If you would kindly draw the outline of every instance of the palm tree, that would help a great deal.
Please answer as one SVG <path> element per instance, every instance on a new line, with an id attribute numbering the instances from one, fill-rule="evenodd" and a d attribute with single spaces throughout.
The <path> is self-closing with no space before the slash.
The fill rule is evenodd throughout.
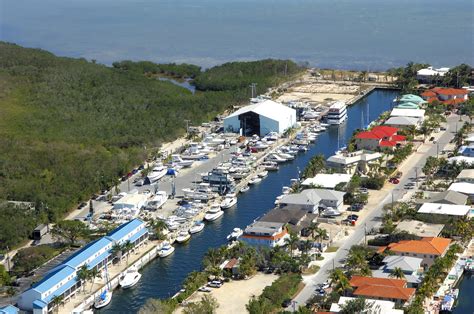
<path id="1" fill-rule="evenodd" d="M 318 227 L 319 224 L 315 222 L 311 222 L 309 226 L 308 225 L 307 229 L 310 233 L 312 239 L 315 239 L 315 235 L 317 232 L 319 228 Z"/>
<path id="2" fill-rule="evenodd" d="M 56 308 L 56 312 L 59 312 L 59 308 L 58 308 L 60 304 L 64 301 L 64 297 L 61 295 L 59 296 L 55 296 L 51 299 L 50 303 L 52 308 Z"/>
<path id="3" fill-rule="evenodd" d="M 312 242 L 309 240 L 307 240 L 302 242 L 302 250 L 304 254 L 307 254 L 308 252 L 312 247 Z"/>
<path id="4" fill-rule="evenodd" d="M 85 264 L 81 266 L 77 272 L 77 280 L 81 282 L 81 284 L 83 287 L 83 291 L 85 291 L 85 284 L 88 279 L 89 279 L 90 275 L 90 271 L 88 268 L 87 264 Z"/>
<path id="5" fill-rule="evenodd" d="M 351 286 L 349 280 L 342 270 L 343 269 L 336 268 L 332 270 L 331 269 L 329 278 L 330 278 L 334 287 L 334 292 L 335 290 L 338 294 L 343 295 L 346 291 L 351 289 Z"/>
<path id="6" fill-rule="evenodd" d="M 288 246 L 290 250 L 290 256 L 293 257 L 293 251 L 295 247 L 299 240 L 298 235 L 297 237 L 296 233 L 290 232 L 289 237 L 285 238 L 285 244 L 288 245 Z"/>
<path id="7" fill-rule="evenodd" d="M 318 228 L 317 233 L 317 237 L 321 243 L 322 241 L 323 240 L 328 237 L 328 233 L 326 229 L 322 228 Z"/>
<path id="8" fill-rule="evenodd" d="M 102 275 L 100 271 L 95 267 L 89 271 L 89 279 L 91 282 L 91 293 L 93 288 L 93 287 L 95 279 L 98 278 L 102 278 Z"/>
<path id="9" fill-rule="evenodd" d="M 122 245 L 122 249 L 127 258 L 127 264 L 128 266 L 128 261 L 130 253 L 134 247 L 135 247 L 133 243 L 132 243 L 128 240 Z"/>
<path id="10" fill-rule="evenodd" d="M 118 260 L 119 265 L 122 259 L 123 252 L 123 248 L 122 245 L 117 242 L 112 246 L 112 247 L 110 250 L 111 255 L 112 253 L 112 257 L 113 259 L 117 258 Z"/>
<path id="11" fill-rule="evenodd" d="M 405 275 L 403 271 L 400 267 L 395 267 L 390 274 L 389 277 L 400 279 L 404 279 L 405 277 Z"/>

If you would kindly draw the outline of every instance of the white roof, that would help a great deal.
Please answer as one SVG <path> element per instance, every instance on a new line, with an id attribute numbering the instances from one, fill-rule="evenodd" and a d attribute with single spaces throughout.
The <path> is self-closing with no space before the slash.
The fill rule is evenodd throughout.
<path id="1" fill-rule="evenodd" d="M 468 214 L 470 210 L 470 206 L 462 205 L 447 204 L 435 203 L 424 203 L 418 211 L 418 213 L 429 214 L 449 215 L 452 216 L 464 216 Z M 473 191 L 474 194 L 474 189 Z M 474 188 L 474 184 L 473 187 Z"/>
<path id="2" fill-rule="evenodd" d="M 226 117 L 227 118 L 238 116 L 244 113 L 249 112 L 254 112 L 260 115 L 279 121 L 283 115 L 285 117 L 289 115 L 296 115 L 296 111 L 289 107 L 280 103 L 275 102 L 271 100 L 266 100 L 258 103 L 243 107 Z"/>
<path id="3" fill-rule="evenodd" d="M 419 117 L 413 117 L 397 116 L 393 116 L 386 120 L 384 124 L 387 125 L 402 125 L 415 126 L 419 123 L 420 119 Z"/>
<path id="4" fill-rule="evenodd" d="M 425 114 L 425 110 L 421 109 L 408 109 L 398 108 L 394 108 L 391 113 L 390 116 L 393 117 L 412 117 L 423 118 Z"/>
<path id="5" fill-rule="evenodd" d="M 474 183 L 462 182 L 458 182 L 451 184 L 451 186 L 447 189 L 449 190 L 456 191 L 465 194 L 470 195 L 474 195 Z"/>
<path id="6" fill-rule="evenodd" d="M 339 101 L 335 102 L 332 106 L 331 104 L 330 109 L 341 109 L 345 107 L 346 106 L 345 102 L 341 101 Z"/>
<path id="7" fill-rule="evenodd" d="M 373 304 L 370 314 L 404 314 L 403 310 L 395 309 L 395 303 L 391 301 L 380 300 L 370 299 L 365 299 L 367 304 Z M 335 312 L 337 313 L 341 311 L 340 305 L 342 305 L 348 302 L 358 298 L 350 297 L 340 297 L 338 304 L 334 303 L 331 305 L 330 312 Z"/>
<path id="8" fill-rule="evenodd" d="M 351 179 L 352 175 L 348 174 L 341 174 L 335 173 L 337 174 L 317 174 L 314 178 L 310 178 L 306 179 L 302 182 L 302 185 L 311 185 L 320 186 L 324 188 L 328 188 L 333 189 L 337 185 L 342 182 L 349 182 Z"/>
<path id="9" fill-rule="evenodd" d="M 127 194 L 116 202 L 114 204 L 114 208 L 118 208 L 119 209 L 125 207 L 141 207 L 146 201 L 148 197 L 146 195 L 142 194 Z"/>
<path id="10" fill-rule="evenodd" d="M 468 178 L 473 179 L 474 181 L 474 169 L 463 169 L 457 177 L 457 179 Z"/>
<path id="11" fill-rule="evenodd" d="M 379 152 L 361 151 L 356 151 L 356 152 L 345 154 L 336 154 L 328 158 L 327 161 L 332 163 L 346 165 L 357 163 L 360 161 L 366 161 L 366 162 L 378 159 L 382 157 L 382 156 Z"/>
<path id="12" fill-rule="evenodd" d="M 474 164 L 474 157 L 464 156 L 453 156 L 455 157 L 450 157 L 448 160 L 449 163 L 457 162 L 458 163 L 465 162 L 469 164 Z"/>
<path id="13" fill-rule="evenodd" d="M 440 68 L 436 69 L 432 67 L 428 67 L 428 68 L 421 69 L 417 71 L 417 75 L 424 76 L 433 76 L 437 74 L 440 76 L 444 76 L 449 70 L 449 68 L 445 67 Z"/>

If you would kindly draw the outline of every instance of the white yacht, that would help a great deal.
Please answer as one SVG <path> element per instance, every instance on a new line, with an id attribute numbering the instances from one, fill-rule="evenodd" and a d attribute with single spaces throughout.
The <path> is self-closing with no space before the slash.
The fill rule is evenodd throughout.
<path id="1" fill-rule="evenodd" d="M 265 178 L 268 174 L 268 172 L 269 171 L 265 170 L 261 172 L 256 175 L 261 178 Z"/>
<path id="2" fill-rule="evenodd" d="M 241 193 L 243 193 L 247 192 L 250 188 L 247 184 L 246 186 L 242 187 L 240 190 Z"/>
<path id="3" fill-rule="evenodd" d="M 164 242 L 161 248 L 158 253 L 159 257 L 166 257 L 172 254 L 175 250 L 175 248 L 168 242 Z"/>
<path id="4" fill-rule="evenodd" d="M 288 161 L 284 158 L 283 158 L 280 156 L 274 153 L 273 153 L 269 155 L 266 159 L 270 161 L 278 163 L 282 163 Z"/>
<path id="5" fill-rule="evenodd" d="M 341 214 L 342 213 L 337 210 L 333 208 L 329 207 L 327 209 L 322 212 L 322 216 L 327 217 L 331 217 L 340 216 Z"/>
<path id="6" fill-rule="evenodd" d="M 139 273 L 135 267 L 130 267 L 126 272 L 120 279 L 119 283 L 120 285 L 123 289 L 127 289 L 132 287 L 137 284 L 139 280 L 140 280 L 142 275 Z"/>
<path id="7" fill-rule="evenodd" d="M 249 185 L 253 185 L 261 182 L 263 180 L 260 177 L 256 176 L 255 176 L 251 178 L 248 183 Z"/>
<path id="8" fill-rule="evenodd" d="M 105 290 L 95 299 L 94 306 L 97 310 L 106 306 L 111 302 L 112 296 L 112 291 L 107 289 L 108 290 Z"/>
<path id="9" fill-rule="evenodd" d="M 334 103 L 329 109 L 326 119 L 328 124 L 340 124 L 347 120 L 347 111 L 346 104 L 341 101 L 337 101 L 339 102 Z"/>
<path id="10" fill-rule="evenodd" d="M 172 161 L 172 163 L 184 168 L 191 167 L 194 162 L 193 160 L 183 160 L 181 156 L 178 154 L 173 154 L 172 157 L 171 163 Z"/>
<path id="11" fill-rule="evenodd" d="M 180 243 L 184 243 L 188 241 L 191 237 L 190 233 L 187 231 L 181 231 L 180 233 L 179 231 L 177 238 L 176 237 L 176 242 Z"/>
<path id="12" fill-rule="evenodd" d="M 262 163 L 262 167 L 266 170 L 269 171 L 275 171 L 279 169 L 279 167 L 277 163 L 272 161 L 266 161 Z"/>
<path id="13" fill-rule="evenodd" d="M 191 234 L 195 234 L 200 232 L 204 229 L 205 225 L 203 222 L 199 221 L 198 221 L 191 227 L 189 231 Z"/>
<path id="14" fill-rule="evenodd" d="M 152 170 L 147 176 L 150 181 L 153 182 L 157 181 L 166 175 L 168 169 L 164 166 L 161 164 L 156 166 L 152 169 Z"/>
<path id="15" fill-rule="evenodd" d="M 236 198 L 234 194 L 229 194 L 228 196 L 227 194 L 221 203 L 220 206 L 222 209 L 227 209 L 232 207 L 237 204 L 237 196 Z"/>
<path id="16" fill-rule="evenodd" d="M 232 232 L 227 236 L 227 240 L 231 241 L 236 240 L 243 234 L 243 230 L 239 228 L 234 228 Z"/>
<path id="17" fill-rule="evenodd" d="M 221 210 L 220 205 L 212 205 L 208 211 L 206 213 L 204 217 L 205 220 L 209 221 L 213 221 L 223 216 L 224 212 Z"/>

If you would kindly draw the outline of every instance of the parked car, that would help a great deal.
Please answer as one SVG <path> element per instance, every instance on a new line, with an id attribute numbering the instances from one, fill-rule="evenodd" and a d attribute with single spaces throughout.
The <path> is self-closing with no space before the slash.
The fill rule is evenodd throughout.
<path id="1" fill-rule="evenodd" d="M 368 189 L 366 188 L 359 188 L 359 192 L 363 194 L 367 194 L 368 193 Z"/>
<path id="2" fill-rule="evenodd" d="M 347 215 L 347 219 L 353 220 L 357 221 L 359 217 L 358 215 L 352 214 L 348 216 Z"/>
<path id="3" fill-rule="evenodd" d="M 398 179 L 394 177 L 393 177 L 389 179 L 389 182 L 393 184 L 398 184 L 400 182 L 399 179 Z"/>
<path id="4" fill-rule="evenodd" d="M 205 286 L 203 286 L 199 288 L 198 291 L 203 292 L 211 292 L 212 290 Z"/>
<path id="5" fill-rule="evenodd" d="M 209 287 L 218 288 L 222 287 L 223 283 L 220 281 L 218 280 L 214 280 L 209 283 L 208 284 Z"/>
<path id="6" fill-rule="evenodd" d="M 354 203 L 356 204 L 352 204 L 350 210 L 354 211 L 358 211 L 363 209 L 364 205 L 360 203 Z"/>
<path id="7" fill-rule="evenodd" d="M 432 137 L 428 140 L 430 141 L 434 141 L 435 139 L 436 138 Z"/>
<path id="8" fill-rule="evenodd" d="M 291 304 L 291 299 L 286 299 L 282 302 L 281 306 L 284 308 L 286 308 L 290 306 Z"/>

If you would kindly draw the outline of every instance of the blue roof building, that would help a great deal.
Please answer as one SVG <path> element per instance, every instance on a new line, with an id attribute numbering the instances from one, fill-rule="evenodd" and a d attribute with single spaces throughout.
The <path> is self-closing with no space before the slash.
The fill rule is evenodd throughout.
<path id="1" fill-rule="evenodd" d="M 73 295 L 76 291 L 81 286 L 81 282 L 77 281 L 77 272 L 83 265 L 87 265 L 89 269 L 97 268 L 102 269 L 106 264 L 110 264 L 112 261 L 110 250 L 117 243 L 122 244 L 129 241 L 136 246 L 143 242 L 148 236 L 148 230 L 144 222 L 139 219 L 135 219 L 118 227 L 106 236 L 99 239 L 88 244 L 79 250 L 67 259 L 61 264 L 50 271 L 44 278 L 22 294 L 18 300 L 18 304 L 21 309 L 31 311 L 35 313 L 49 313 L 48 305 L 55 296 L 63 296 L 64 300 Z"/>
<path id="2" fill-rule="evenodd" d="M 0 314 L 15 314 L 19 313 L 19 309 L 12 305 L 6 305 L 8 306 L 0 307 Z"/>

